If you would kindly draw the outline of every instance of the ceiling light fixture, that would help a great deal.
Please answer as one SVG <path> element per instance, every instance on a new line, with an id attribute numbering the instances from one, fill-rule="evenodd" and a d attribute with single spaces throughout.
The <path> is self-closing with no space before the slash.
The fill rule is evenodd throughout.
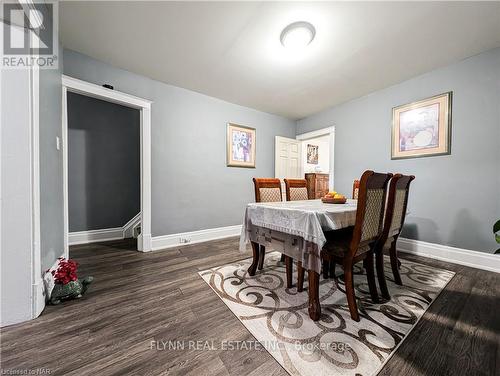
<path id="1" fill-rule="evenodd" d="M 303 48 L 310 44 L 313 40 L 315 36 L 316 31 L 314 27 L 311 23 L 303 21 L 299 21 L 290 24 L 282 30 L 280 37 L 281 44 L 288 49 L 295 50 Z"/>

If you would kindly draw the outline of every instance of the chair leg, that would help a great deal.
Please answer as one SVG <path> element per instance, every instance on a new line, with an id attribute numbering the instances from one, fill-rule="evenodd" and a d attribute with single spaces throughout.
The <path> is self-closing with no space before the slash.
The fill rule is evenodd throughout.
<path id="1" fill-rule="evenodd" d="M 363 261 L 363 264 L 367 274 L 367 279 L 371 298 L 373 303 L 378 303 L 379 300 L 378 295 L 375 278 L 374 267 L 373 254 L 374 253 L 370 252 Z"/>
<path id="2" fill-rule="evenodd" d="M 285 262 L 286 272 L 287 288 L 291 288 L 293 284 L 292 285 L 293 271 L 293 260 L 290 256 L 286 256 L 285 254 Z"/>
<path id="3" fill-rule="evenodd" d="M 383 249 L 377 249 L 376 252 L 376 268 L 379 285 L 381 291 L 382 297 L 386 299 L 391 299 L 390 294 L 387 285 L 385 276 L 384 265 L 384 256 Z"/>
<path id="4" fill-rule="evenodd" d="M 335 259 L 331 259 L 329 265 L 329 274 L 330 278 L 335 278 L 335 269 L 336 263 Z"/>
<path id="5" fill-rule="evenodd" d="M 325 260 L 324 259 L 322 263 L 323 277 L 324 279 L 328 279 L 329 277 L 329 261 Z"/>
<path id="6" fill-rule="evenodd" d="M 390 251 L 390 256 L 391 266 L 394 278 L 396 284 L 401 285 L 402 285 L 402 281 L 400 276 L 398 263 L 399 261 L 397 257 L 396 242 L 397 241 L 393 241 L 391 244 Z"/>
<path id="7" fill-rule="evenodd" d="M 344 260 L 344 272 L 345 286 L 348 303 L 349 308 L 351 317 L 354 321 L 360 321 L 356 300 L 354 288 L 353 273 L 353 269 L 352 260 Z"/>
<path id="8" fill-rule="evenodd" d="M 300 260 L 297 264 L 297 275 L 298 273 L 297 282 L 297 292 L 302 292 L 303 290 L 304 279 L 305 271 L 303 267 L 302 268 L 302 263 Z"/>
<path id="9" fill-rule="evenodd" d="M 265 246 L 260 246 L 259 258 L 258 265 L 258 270 L 262 270 L 263 268 L 264 261 L 265 255 Z"/>
<path id="10" fill-rule="evenodd" d="M 256 272 L 259 259 L 260 249 L 259 244 L 254 242 L 251 242 L 252 249 L 253 253 L 253 259 L 252 263 L 248 269 L 248 272 L 250 276 L 254 276 Z"/>

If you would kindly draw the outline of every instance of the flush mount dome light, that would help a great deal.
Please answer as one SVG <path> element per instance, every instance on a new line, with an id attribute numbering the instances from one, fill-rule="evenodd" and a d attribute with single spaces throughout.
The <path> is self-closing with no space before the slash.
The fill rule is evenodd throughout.
<path id="1" fill-rule="evenodd" d="M 284 28 L 280 36 L 281 43 L 285 48 L 294 50 L 298 49 L 303 48 L 310 44 L 314 38 L 316 32 L 314 27 L 311 23 L 303 21 L 299 21 L 291 24 Z"/>

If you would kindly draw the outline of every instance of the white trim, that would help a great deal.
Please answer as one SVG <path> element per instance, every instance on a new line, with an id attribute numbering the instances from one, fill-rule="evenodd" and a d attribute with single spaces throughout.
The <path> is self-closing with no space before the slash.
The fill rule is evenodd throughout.
<path id="1" fill-rule="evenodd" d="M 64 257 L 69 260 L 69 216 L 68 209 L 69 205 L 68 200 L 68 154 L 67 150 L 68 138 L 67 115 L 67 88 L 62 84 L 62 118 L 61 149 L 63 157 L 63 247 Z"/>
<path id="2" fill-rule="evenodd" d="M 69 245 L 74 245 L 105 241 L 116 240 L 123 239 L 123 227 L 116 227 L 118 228 L 113 228 L 94 230 L 76 232 L 72 232 L 68 234 Z"/>
<path id="3" fill-rule="evenodd" d="M 324 136 L 333 133 L 335 130 L 335 126 L 330 126 L 332 127 L 329 127 L 313 131 L 296 135 L 296 139 L 299 140 L 305 140 Z"/>
<path id="4" fill-rule="evenodd" d="M 500 255 L 496 255 L 488 253 L 464 249 L 443 245 L 416 240 L 403 238 L 398 239 L 397 247 L 398 251 L 443 261 L 494 272 L 500 273 Z"/>
<path id="5" fill-rule="evenodd" d="M 30 71 L 30 132 L 31 174 L 31 210 L 32 214 L 31 241 L 32 246 L 31 259 L 31 282 L 32 289 L 31 293 L 32 297 L 31 301 L 32 307 L 31 318 L 39 317 L 45 306 L 44 290 L 42 277 L 41 264 L 40 203 L 40 167 L 39 130 L 40 116 L 39 73 L 39 68 L 35 63 Z"/>
<path id="6" fill-rule="evenodd" d="M 152 101 L 114 90 L 110 89 L 65 75 L 62 75 L 62 85 L 70 89 L 70 91 L 76 93 L 111 102 L 139 109 L 151 107 Z"/>
<path id="7" fill-rule="evenodd" d="M 141 233 L 138 237 L 138 250 L 145 252 L 146 251 L 150 251 L 152 247 L 151 240 L 152 237 L 151 232 L 151 110 L 149 106 L 141 109 L 140 142 L 140 160 L 141 188 Z"/>
<path id="8" fill-rule="evenodd" d="M 82 231 L 68 233 L 68 244 L 71 245 L 85 244 L 104 241 L 117 240 L 132 237 L 134 228 L 141 224 L 141 213 L 138 213 L 122 227 Z"/>
<path id="9" fill-rule="evenodd" d="M 134 238 L 138 238 L 140 234 L 141 224 L 141 222 L 139 221 L 133 225 L 131 229 L 130 237 Z M 128 237 L 128 234 L 127 235 Z"/>
<path id="10" fill-rule="evenodd" d="M 305 133 L 296 135 L 296 139 L 303 141 L 314 138 L 321 137 L 326 135 L 330 135 L 330 141 L 329 145 L 330 151 L 330 159 L 329 166 L 330 164 L 329 179 L 329 189 L 333 191 L 334 185 L 334 165 L 335 143 L 335 126 L 331 126 L 326 128 L 325 128 Z M 303 166 L 303 163 L 300 164 Z"/>
<path id="11" fill-rule="evenodd" d="M 233 226 L 221 227 L 189 232 L 153 237 L 152 240 L 152 250 L 166 249 L 183 245 L 199 243 L 217 239 L 221 239 L 229 237 L 238 236 L 241 234 L 242 225 L 235 225 Z"/>
<path id="12" fill-rule="evenodd" d="M 64 250 L 66 256 L 68 258 L 70 241 L 68 232 L 68 161 L 67 138 L 67 91 L 69 91 L 134 108 L 140 109 L 140 166 L 141 188 L 141 233 L 138 238 L 138 250 L 143 251 L 147 251 L 151 250 L 151 107 L 152 101 L 110 89 L 74 78 L 62 74 L 62 98 L 63 114 L 62 124 L 63 146 L 63 164 L 64 224 L 65 233 Z"/>
<path id="13" fill-rule="evenodd" d="M 123 233 L 123 238 L 129 238 L 133 237 L 133 232 L 134 228 L 141 224 L 141 213 L 139 213 L 135 216 L 124 225 L 122 229 Z"/>

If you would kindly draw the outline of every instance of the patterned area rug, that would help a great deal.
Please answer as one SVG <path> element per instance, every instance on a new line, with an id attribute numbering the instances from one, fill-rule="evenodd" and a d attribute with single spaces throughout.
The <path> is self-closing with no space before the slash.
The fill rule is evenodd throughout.
<path id="1" fill-rule="evenodd" d="M 320 321 L 314 322 L 308 316 L 308 304 L 307 281 L 304 292 L 298 294 L 294 285 L 290 290 L 285 287 L 286 278 L 284 265 L 279 260 L 281 255 L 275 251 L 266 255 L 266 266 L 253 277 L 248 276 L 247 269 L 251 263 L 251 259 L 199 272 L 200 276 L 204 279 L 243 324 L 272 356 L 292 375 L 375 375 L 382 367 L 454 275 L 451 271 L 443 270 L 404 260 L 400 269 L 403 286 L 398 286 L 391 280 L 392 274 L 388 258 L 386 260 L 386 275 L 392 300 L 378 304 L 371 303 L 366 278 L 359 263 L 356 267 L 355 286 L 361 318 L 360 323 L 350 319 L 340 265 L 336 271 L 338 278 L 320 281 L 320 295 L 322 314 Z M 297 275 L 294 270 L 294 284 Z"/>

